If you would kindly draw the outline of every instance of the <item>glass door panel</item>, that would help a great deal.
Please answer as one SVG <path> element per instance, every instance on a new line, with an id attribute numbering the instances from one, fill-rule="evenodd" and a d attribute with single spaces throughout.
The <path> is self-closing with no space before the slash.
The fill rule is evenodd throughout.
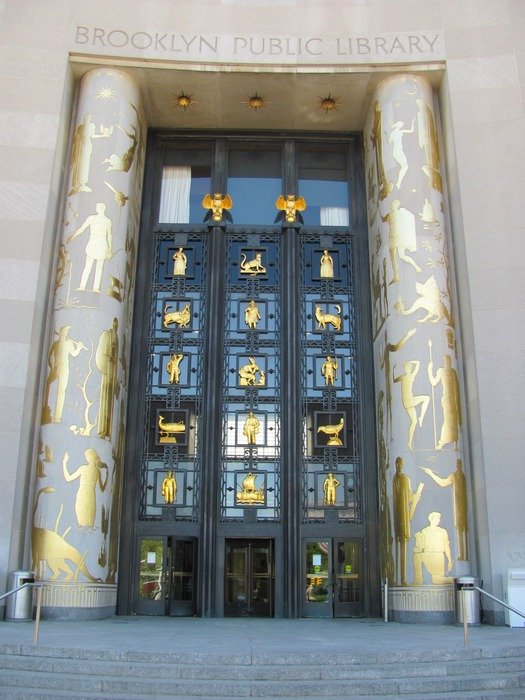
<path id="1" fill-rule="evenodd" d="M 334 596 L 334 613 L 335 617 L 361 616 L 363 608 L 362 600 L 363 596 L 362 585 L 361 546 L 360 540 L 345 540 L 334 540 L 335 585 Z"/>
<path id="2" fill-rule="evenodd" d="M 322 541 L 310 541 L 305 543 L 305 612 L 308 617 L 333 617 L 332 600 L 332 585 L 331 540 L 327 539 Z"/>
<path id="3" fill-rule="evenodd" d="M 273 616 L 273 544 L 271 540 L 226 540 L 225 616 L 242 616 L 265 617 Z"/>
<path id="4" fill-rule="evenodd" d="M 172 538 L 170 550 L 171 554 L 170 579 L 170 615 L 175 616 L 190 616 L 196 613 L 195 598 L 195 578 L 196 544 L 195 540 L 185 540 Z"/>
<path id="5" fill-rule="evenodd" d="M 135 608 L 135 612 L 139 614 L 164 615 L 166 602 L 167 588 L 167 537 L 145 537 L 139 539 L 138 595 Z"/>

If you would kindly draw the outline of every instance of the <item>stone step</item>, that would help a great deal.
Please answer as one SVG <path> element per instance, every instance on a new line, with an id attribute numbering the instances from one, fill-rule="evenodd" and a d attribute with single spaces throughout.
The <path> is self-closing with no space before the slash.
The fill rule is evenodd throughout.
<path id="1" fill-rule="evenodd" d="M 37 691 L 68 691 L 88 697 L 108 697 L 123 696 L 129 700 L 133 698 L 211 697 L 268 697 L 284 698 L 313 697 L 362 698 L 368 696 L 378 696 L 419 694 L 426 697 L 433 693 L 456 694 L 467 691 L 478 691 L 478 696 L 487 691 L 525 691 L 525 674 L 517 672 L 502 675 L 480 674 L 459 676 L 437 676 L 424 678 L 352 679 L 346 682 L 330 680 L 304 680 L 258 681 L 242 679 L 236 680 L 200 680 L 158 678 L 147 676 L 147 672 L 139 677 L 116 676 L 100 677 L 84 673 L 56 673 L 48 671 L 18 670 L 4 670 L 0 676 L 0 689 L 23 689 L 28 692 L 27 697 L 34 698 Z"/>
<path id="2" fill-rule="evenodd" d="M 514 657 L 494 659 L 451 660 L 427 663 L 333 665 L 321 663 L 314 665 L 291 664 L 287 665 L 200 665 L 175 663 L 163 664 L 146 662 L 112 661 L 97 659 L 74 659 L 40 656 L 5 654 L 0 657 L 0 669 L 56 673 L 75 673 L 105 676 L 139 677 L 147 673 L 151 677 L 162 679 L 244 680 L 337 680 L 390 678 L 394 674 L 397 678 L 489 674 L 502 674 L 521 671 L 525 671 L 525 657 Z"/>

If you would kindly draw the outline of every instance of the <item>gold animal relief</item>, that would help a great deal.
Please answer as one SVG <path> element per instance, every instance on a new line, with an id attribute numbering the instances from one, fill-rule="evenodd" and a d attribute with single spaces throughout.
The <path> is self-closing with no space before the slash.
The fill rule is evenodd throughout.
<path id="1" fill-rule="evenodd" d="M 282 194 L 276 201 L 275 207 L 283 212 L 284 218 L 286 222 L 291 223 L 295 222 L 298 217 L 297 213 L 306 210 L 306 200 L 301 196 L 297 197 L 294 195 L 287 195 L 285 198 Z"/>
<path id="2" fill-rule="evenodd" d="M 248 260 L 246 255 L 243 253 L 241 254 L 240 271 L 243 274 L 248 274 L 254 276 L 258 274 L 265 274 L 267 271 L 266 267 L 263 266 L 262 261 L 262 253 L 259 252 L 255 254 L 254 259 Z"/>
<path id="3" fill-rule="evenodd" d="M 341 305 L 335 304 L 337 312 L 336 314 L 328 313 L 324 312 L 321 306 L 316 305 L 315 312 L 315 317 L 317 321 L 317 330 L 326 330 L 328 326 L 332 326 L 335 331 L 340 331 L 342 326 Z"/>
<path id="4" fill-rule="evenodd" d="M 343 443 L 339 437 L 340 432 L 344 429 L 344 419 L 342 416 L 338 424 L 330 425 L 331 424 L 323 425 L 319 425 L 317 429 L 317 433 L 324 433 L 328 438 L 326 445 L 330 446 L 343 446 Z"/>
<path id="5" fill-rule="evenodd" d="M 223 197 L 222 193 L 214 193 L 213 195 L 207 194 L 202 201 L 202 207 L 211 212 L 211 217 L 213 221 L 221 221 L 223 218 L 223 210 L 230 210 L 233 206 L 233 202 L 230 196 L 227 194 Z"/>
<path id="6" fill-rule="evenodd" d="M 191 317 L 190 307 L 190 303 L 188 303 L 181 309 L 170 312 L 171 306 L 166 303 L 163 314 L 163 324 L 164 328 L 168 328 L 170 325 L 174 324 L 182 328 L 187 328 L 189 325 Z"/>
<path id="7" fill-rule="evenodd" d="M 159 415 L 158 423 L 159 435 L 159 443 L 164 444 L 177 444 L 176 434 L 184 434 L 186 430 L 184 422 L 185 421 L 171 422 L 166 421 L 163 415 Z"/>

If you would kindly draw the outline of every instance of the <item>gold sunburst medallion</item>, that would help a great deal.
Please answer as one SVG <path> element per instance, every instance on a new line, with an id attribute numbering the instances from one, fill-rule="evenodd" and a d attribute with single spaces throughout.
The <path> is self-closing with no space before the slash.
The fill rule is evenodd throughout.
<path id="1" fill-rule="evenodd" d="M 261 96 L 256 93 L 247 98 L 245 104 L 247 107 L 256 111 L 265 107 L 266 107 L 266 100 L 264 96 Z"/>
<path id="2" fill-rule="evenodd" d="M 186 94 L 182 92 L 174 96 L 174 106 L 185 110 L 190 107 L 195 108 L 195 102 L 192 96 Z"/>
<path id="3" fill-rule="evenodd" d="M 340 98 L 334 97 L 333 98 L 330 94 L 323 98 L 319 97 L 317 101 L 317 109 L 323 110 L 327 113 L 332 111 L 337 110 L 340 103 Z"/>

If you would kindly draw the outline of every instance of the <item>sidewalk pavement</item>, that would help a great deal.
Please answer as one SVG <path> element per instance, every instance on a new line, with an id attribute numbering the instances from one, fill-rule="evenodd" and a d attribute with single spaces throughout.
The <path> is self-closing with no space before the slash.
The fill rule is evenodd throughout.
<path id="1" fill-rule="evenodd" d="M 49 620 L 41 620 L 38 647 L 118 652 L 136 652 L 182 654 L 200 654 L 235 657 L 248 664 L 253 655 L 269 654 L 277 656 L 281 654 L 325 655 L 389 653 L 393 654 L 447 651 L 453 652 L 465 648 L 463 627 L 452 625 L 403 624 L 371 619 L 341 619 L 327 620 L 295 619 L 185 618 L 122 616 L 103 620 L 78 622 Z M 497 627 L 485 625 L 468 627 L 468 640 L 470 649 L 483 649 L 485 657 L 507 648 L 517 654 L 525 654 L 525 628 Z M 29 621 L 0 621 L 0 645 L 20 645 L 25 647 L 33 645 L 33 624 Z"/>

